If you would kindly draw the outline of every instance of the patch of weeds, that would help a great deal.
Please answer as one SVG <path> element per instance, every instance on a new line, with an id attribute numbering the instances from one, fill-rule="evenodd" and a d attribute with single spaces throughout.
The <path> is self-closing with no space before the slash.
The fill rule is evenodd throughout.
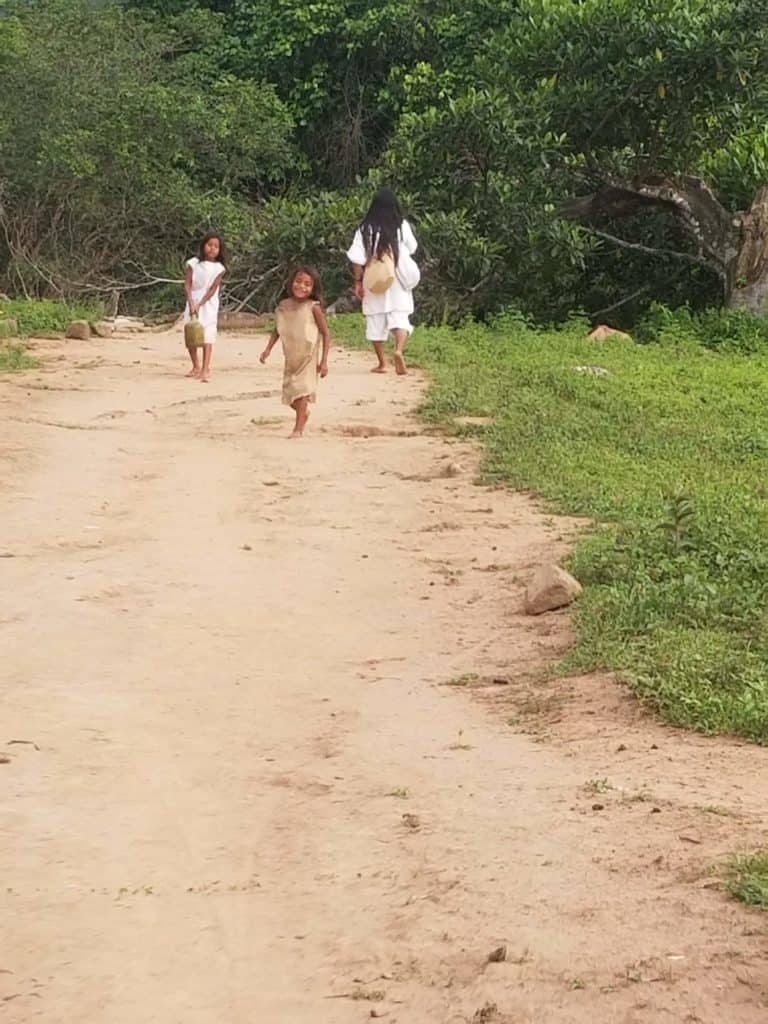
<path id="1" fill-rule="evenodd" d="M 738 818 L 739 816 L 736 812 L 728 808 L 718 805 L 700 805 L 697 809 L 704 813 L 715 816 L 724 817 Z"/>
<path id="2" fill-rule="evenodd" d="M 575 977 L 568 980 L 568 988 L 573 991 L 581 990 L 585 990 L 587 986 L 585 981 L 582 978 Z"/>
<path id="3" fill-rule="evenodd" d="M 632 793 L 625 794 L 622 798 L 622 802 L 628 804 L 643 803 L 650 802 L 654 799 L 652 793 L 647 788 L 643 787 L 642 788 Z"/>
<path id="4" fill-rule="evenodd" d="M 410 794 L 408 789 L 404 787 L 398 787 L 389 792 L 387 796 L 399 799 L 409 799 Z"/>
<path id="5" fill-rule="evenodd" d="M 472 745 L 463 741 L 463 730 L 459 730 L 457 742 L 450 745 L 448 749 L 454 751 L 468 751 L 472 749 Z"/>
<path id="6" fill-rule="evenodd" d="M 768 907 L 768 850 L 761 850 L 746 854 L 736 855 L 729 866 L 726 889 L 733 897 L 749 905 L 764 909 Z"/>
<path id="7" fill-rule="evenodd" d="M 12 344 L 0 346 L 0 373 L 7 373 L 18 372 L 22 370 L 33 368 L 37 365 L 37 361 L 29 355 L 24 345 Z"/>
<path id="8" fill-rule="evenodd" d="M 483 1007 L 476 1011 L 472 1019 L 473 1024 L 488 1024 L 498 1018 L 499 1013 L 497 1004 L 493 1003 L 487 1002 Z"/>
<path id="9" fill-rule="evenodd" d="M 614 789 L 613 785 L 606 778 L 600 779 L 592 779 L 587 781 L 582 788 L 586 794 L 604 794 Z"/>
<path id="10" fill-rule="evenodd" d="M 476 685 L 480 682 L 480 676 L 476 673 L 465 673 L 446 681 L 443 685 L 454 687 L 464 687 Z"/>

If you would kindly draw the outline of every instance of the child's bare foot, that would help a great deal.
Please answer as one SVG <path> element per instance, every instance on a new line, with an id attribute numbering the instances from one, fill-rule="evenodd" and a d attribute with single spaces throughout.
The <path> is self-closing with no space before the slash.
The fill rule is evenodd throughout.
<path id="1" fill-rule="evenodd" d="M 192 368 L 185 376 L 188 378 L 196 378 L 200 376 L 200 372 L 199 368 Z"/>
<path id="2" fill-rule="evenodd" d="M 199 376 L 199 381 L 202 383 L 208 383 L 210 380 L 210 374 L 206 373 L 201 373 Z"/>
<path id="3" fill-rule="evenodd" d="M 387 368 L 385 364 L 380 364 L 371 369 L 370 373 L 382 374 L 387 372 Z"/>
<path id="4" fill-rule="evenodd" d="M 407 375 L 407 367 L 402 353 L 396 351 L 394 358 L 395 368 L 397 375 Z"/>
<path id="5" fill-rule="evenodd" d="M 289 439 L 293 440 L 294 439 L 298 439 L 303 437 L 303 430 L 296 429 L 289 435 Z"/>

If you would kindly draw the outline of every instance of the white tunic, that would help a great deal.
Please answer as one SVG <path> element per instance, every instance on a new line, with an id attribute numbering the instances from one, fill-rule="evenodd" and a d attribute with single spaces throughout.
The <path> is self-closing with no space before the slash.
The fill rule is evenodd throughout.
<path id="1" fill-rule="evenodd" d="M 364 293 L 362 307 L 364 315 L 371 315 L 394 312 L 412 313 L 414 309 L 413 292 L 402 287 L 397 278 L 387 291 L 380 294 Z M 352 264 L 363 266 L 368 262 L 361 229 L 358 229 L 351 246 L 346 255 Z M 399 233 L 399 245 L 412 255 L 417 251 L 417 241 L 407 220 L 403 220 Z"/>
<path id="2" fill-rule="evenodd" d="M 192 268 L 192 297 L 195 302 L 200 301 L 216 279 L 225 273 L 225 266 L 217 261 L 199 260 L 196 256 L 187 261 L 186 266 Z M 205 329 L 205 344 L 212 344 L 216 342 L 219 307 L 220 288 L 214 294 L 198 311 L 198 318 Z M 185 323 L 190 319 L 189 304 L 187 303 L 184 315 Z"/>

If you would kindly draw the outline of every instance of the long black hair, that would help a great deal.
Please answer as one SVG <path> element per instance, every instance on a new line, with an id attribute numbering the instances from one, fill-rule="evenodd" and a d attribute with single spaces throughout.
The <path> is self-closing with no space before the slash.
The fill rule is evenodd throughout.
<path id="1" fill-rule="evenodd" d="M 219 242 L 219 252 L 218 261 L 227 269 L 229 261 L 229 255 L 222 235 L 216 231 L 209 231 L 203 237 L 200 243 L 198 253 L 198 257 L 201 262 L 206 261 L 205 251 L 205 247 L 208 241 L 215 239 Z"/>
<path id="2" fill-rule="evenodd" d="M 370 260 L 374 255 L 380 258 L 388 251 L 392 253 L 395 263 L 397 263 L 399 254 L 399 232 L 404 219 L 403 211 L 394 193 L 389 189 L 383 188 L 375 196 L 361 225 L 361 231 L 367 257 Z"/>

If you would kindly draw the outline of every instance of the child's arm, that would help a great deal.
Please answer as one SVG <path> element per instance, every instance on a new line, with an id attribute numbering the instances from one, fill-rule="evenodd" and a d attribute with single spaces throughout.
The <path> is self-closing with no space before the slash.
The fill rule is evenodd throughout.
<path id="1" fill-rule="evenodd" d="M 313 312 L 314 318 L 322 339 L 322 353 L 318 368 L 322 378 L 328 375 L 328 358 L 330 349 L 331 341 L 330 333 L 325 315 L 321 305 L 318 303 L 313 306 Z"/>
<path id="2" fill-rule="evenodd" d="M 219 289 L 224 275 L 224 270 L 223 272 L 217 277 L 204 295 L 202 299 L 198 304 L 198 308 L 206 304 Z"/>
<path id="3" fill-rule="evenodd" d="M 197 307 L 193 302 L 192 295 L 193 268 L 188 264 L 185 268 L 185 292 L 191 316 L 197 313 Z"/>
<path id="4" fill-rule="evenodd" d="M 263 365 L 267 360 L 279 338 L 279 334 L 275 328 L 271 333 L 267 345 L 262 353 L 260 357 L 260 361 Z"/>

